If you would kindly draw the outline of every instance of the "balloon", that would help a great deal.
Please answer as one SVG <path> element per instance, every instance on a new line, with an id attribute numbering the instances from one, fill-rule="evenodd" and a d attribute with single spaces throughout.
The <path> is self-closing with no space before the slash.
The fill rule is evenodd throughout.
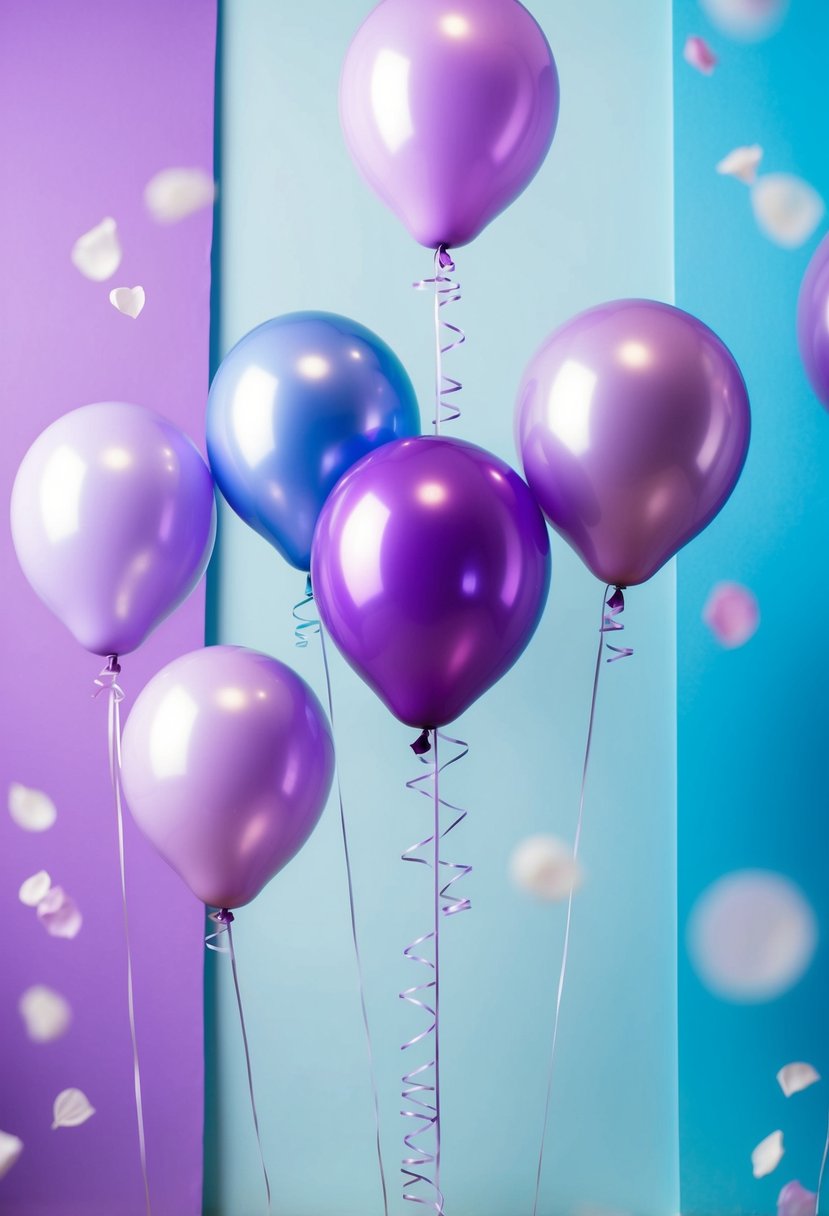
<path id="1" fill-rule="evenodd" d="M 525 371 L 518 396 L 516 418 L 517 440 L 529 485 L 552 524 L 603 582 L 624 587 L 644 582 L 712 520 L 730 496 L 746 459 L 750 430 L 750 410 L 745 384 L 733 357 L 714 333 L 694 317 L 669 305 L 649 300 L 621 300 L 594 307 L 568 321 L 544 342 Z"/>
<path id="2" fill-rule="evenodd" d="M 266 655 L 235 646 L 216 646 L 188 653 L 165 666 L 140 693 L 126 723 L 123 739 L 122 775 L 126 799 L 136 824 L 153 845 L 204 904 L 230 909 L 250 902 L 305 844 L 325 807 L 333 776 L 334 752 L 329 724 L 314 693 L 291 668 Z"/>
<path id="3" fill-rule="evenodd" d="M 308 571 L 314 527 L 324 501 L 342 474 L 359 458 L 389 440 L 420 434 L 418 403 L 406 371 L 392 350 L 375 333 L 348 318 L 326 312 L 297 312 L 267 321 L 242 338 L 224 359 L 211 386 L 207 414 L 207 448 L 216 482 L 233 509 L 298 569 Z"/>
<path id="4" fill-rule="evenodd" d="M 825 237 L 819 245 L 808 266 L 800 289 L 797 314 L 797 336 L 802 361 L 813 390 L 823 405 L 829 410 L 829 237 Z"/>
<path id="5" fill-rule="evenodd" d="M 533 17 L 517 0 L 382 0 L 359 28 L 346 55 L 340 83 L 340 118 L 348 149 L 365 179 L 423 246 L 460 246 L 471 241 L 526 188 L 540 167 L 552 143 L 558 115 L 559 89 L 555 62 L 545 36 Z"/>
<path id="6" fill-rule="evenodd" d="M 341 480 L 323 509 L 314 539 L 312 579 L 319 614 L 340 651 L 401 721 L 418 728 L 436 728 L 456 718 L 515 663 L 536 629 L 548 594 L 550 575 L 549 541 L 543 519 L 525 483 L 508 465 L 481 448 L 456 439 L 426 437 L 394 442 L 363 459 Z"/>
<path id="7" fill-rule="evenodd" d="M 14 545 L 22 570 L 38 596 L 61 619 L 82 646 L 97 655 L 124 654 L 136 649 L 156 626 L 186 598 L 204 573 L 215 540 L 216 516 L 213 482 L 207 466 L 190 439 L 168 420 L 144 407 L 121 403 L 99 403 L 78 408 L 55 421 L 34 441 L 18 469 L 11 496 L 11 526 Z"/>

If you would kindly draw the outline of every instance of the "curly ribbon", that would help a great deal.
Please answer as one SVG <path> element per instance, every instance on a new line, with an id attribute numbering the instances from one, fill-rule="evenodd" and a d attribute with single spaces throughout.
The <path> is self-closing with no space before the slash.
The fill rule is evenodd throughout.
<path id="1" fill-rule="evenodd" d="M 821 1204 L 821 1197 L 826 1169 L 829 1156 L 829 1126 L 827 1126 L 827 1135 L 824 1146 L 819 1174 L 816 1195 L 815 1216 L 820 1216 Z"/>
<path id="2" fill-rule="evenodd" d="M 626 647 L 618 647 L 606 642 L 605 634 L 621 631 L 625 626 L 617 619 L 625 607 L 623 589 L 617 585 L 610 596 L 611 585 L 607 585 L 603 592 L 598 644 L 596 653 L 586 741 L 581 779 L 577 821 L 573 849 L 573 860 L 578 859 L 583 826 L 585 795 L 594 729 L 603 647 L 615 653 L 605 661 L 609 663 L 633 655 L 633 650 Z M 537 1215 L 551 1100 L 562 1003 L 568 963 L 572 922 L 573 892 L 572 886 L 568 896 L 561 962 L 557 984 L 542 1129 L 538 1158 L 532 1214 Z"/>
<path id="3" fill-rule="evenodd" d="M 460 283 L 449 275 L 455 272 L 455 264 L 445 245 L 441 244 L 435 249 L 433 277 L 417 281 L 412 286 L 417 290 L 424 290 L 430 286 L 434 288 L 435 387 L 435 412 L 433 425 L 436 434 L 440 434 L 441 427 L 444 423 L 456 421 L 461 415 L 460 407 L 446 399 L 462 390 L 462 382 L 443 372 L 443 356 L 466 342 L 466 335 L 460 327 L 444 319 L 440 313 L 446 306 L 461 301 Z M 441 337 L 441 327 L 450 334 L 445 344 Z"/>
<path id="4" fill-rule="evenodd" d="M 218 930 L 204 938 L 207 948 L 217 953 L 228 954 L 230 958 L 246 1063 L 250 1102 L 257 1144 L 265 1186 L 267 1201 L 267 1214 L 272 1212 L 271 1188 L 264 1153 L 256 1104 L 250 1051 L 238 974 L 236 956 L 233 943 L 232 924 L 235 918 L 229 909 L 223 908 L 209 914 L 208 919 L 219 926 Z M 227 939 L 226 944 L 219 941 L 225 934 Z"/>
<path id="5" fill-rule="evenodd" d="M 468 754 L 468 744 L 436 730 L 424 730 L 411 747 L 428 771 L 406 783 L 407 788 L 429 799 L 433 809 L 432 834 L 403 851 L 402 860 L 431 867 L 433 874 L 433 928 L 413 941 L 403 952 L 405 959 L 429 969 L 432 977 L 401 991 L 400 999 L 422 1011 L 430 1020 L 430 1024 L 401 1046 L 405 1052 L 432 1037 L 432 1058 L 402 1076 L 403 1118 L 414 1122 L 415 1128 L 403 1136 L 406 1154 L 402 1160 L 403 1200 L 434 1208 L 437 1216 L 444 1216 L 444 1198 L 440 1181 L 441 1159 L 440 1054 L 440 918 L 470 909 L 470 899 L 450 895 L 450 888 L 471 872 L 472 866 L 441 860 L 440 841 L 466 818 L 467 812 L 441 797 L 439 777 L 444 770 Z M 451 759 L 441 764 L 439 757 L 439 739 L 460 748 Z M 441 829 L 441 807 L 451 812 L 452 821 L 448 827 Z M 441 883 L 440 866 L 458 872 L 445 883 Z M 430 941 L 432 945 L 432 959 L 419 951 Z M 417 855 L 431 846 L 431 858 Z M 431 1189 L 431 1198 L 422 1193 L 423 1186 Z M 432 1149 L 420 1142 L 431 1137 Z M 434 756 L 432 764 L 426 754 L 431 750 Z M 431 789 L 422 787 L 431 782 Z"/>
<path id="6" fill-rule="evenodd" d="M 314 612 L 313 608 L 308 607 L 313 604 L 313 594 L 310 574 L 308 574 L 306 584 L 304 597 L 293 606 L 292 615 L 297 624 L 294 630 L 295 646 L 303 649 L 308 647 L 309 638 L 319 631 L 320 623 Z M 307 608 L 310 615 L 302 615 Z"/>
<path id="7" fill-rule="evenodd" d="M 133 1061 L 135 1106 L 138 1129 L 139 1151 L 147 1216 L 152 1216 L 148 1175 L 141 1077 L 137 1041 L 134 996 L 133 967 L 126 886 L 124 824 L 121 788 L 121 728 L 120 705 L 125 695 L 117 680 L 121 670 L 117 655 L 110 655 L 106 665 L 95 679 L 95 690 L 91 695 L 96 698 L 105 690 L 108 695 L 108 750 L 110 775 L 116 810 L 123 920 L 126 950 L 128 1011 Z"/>

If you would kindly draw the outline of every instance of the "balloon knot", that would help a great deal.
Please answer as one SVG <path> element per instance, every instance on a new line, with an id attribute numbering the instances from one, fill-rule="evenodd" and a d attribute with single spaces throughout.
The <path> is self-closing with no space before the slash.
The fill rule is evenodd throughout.
<path id="1" fill-rule="evenodd" d="M 430 730 L 425 727 L 415 741 L 411 743 L 411 750 L 418 756 L 428 753 L 431 749 Z"/>
<path id="2" fill-rule="evenodd" d="M 234 922 L 234 915 L 228 908 L 221 908 L 216 913 L 214 918 L 217 923 L 224 924 L 230 924 Z"/>
<path id="3" fill-rule="evenodd" d="M 312 582 L 310 573 L 308 573 L 306 581 L 305 594 L 309 599 L 314 597 L 313 596 Z"/>
<path id="4" fill-rule="evenodd" d="M 437 256 L 438 264 L 441 269 L 455 270 L 455 264 L 445 244 L 440 244 L 437 249 Z"/>

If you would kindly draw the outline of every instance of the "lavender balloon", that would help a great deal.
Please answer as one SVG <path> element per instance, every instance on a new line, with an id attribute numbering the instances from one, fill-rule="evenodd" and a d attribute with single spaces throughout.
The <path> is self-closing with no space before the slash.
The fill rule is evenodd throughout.
<path id="1" fill-rule="evenodd" d="M 550 581 L 549 541 L 543 518 L 525 483 L 507 464 L 477 446 L 453 438 L 425 437 L 393 442 L 364 458 L 338 483 L 321 513 L 312 549 L 312 581 L 320 616 L 340 651 L 401 721 L 418 728 L 438 727 L 455 719 L 514 664 L 532 637 L 544 608 Z"/>
<path id="2" fill-rule="evenodd" d="M 730 496 L 745 462 L 750 434 L 750 413 L 746 387 L 736 362 L 719 338 L 696 318 L 669 305 L 649 300 L 622 300 L 597 306 L 571 319 L 547 339 L 527 366 L 518 395 L 516 420 L 517 440 L 529 484 L 554 528 L 565 537 L 596 576 L 609 584 L 627 586 L 644 582 L 712 520 Z"/>
<path id="3" fill-rule="evenodd" d="M 33 589 L 87 650 L 103 655 L 128 653 L 138 647 L 150 633 L 194 588 L 206 568 L 215 539 L 216 517 L 213 483 L 208 467 L 189 438 L 160 414 L 138 406 L 120 403 L 99 403 L 76 409 L 51 424 L 32 444 L 17 472 L 11 499 L 11 529 L 18 560 Z"/>
<path id="4" fill-rule="evenodd" d="M 797 337 L 802 361 L 813 390 L 823 405 L 829 410 L 829 235 L 821 241 L 808 266 L 800 290 L 797 314 Z"/>
<path id="5" fill-rule="evenodd" d="M 347 52 L 340 83 L 340 117 L 347 145 L 362 175 L 420 243 L 429 247 L 467 244 L 524 190 L 541 166 L 552 141 L 558 116 L 559 92 L 555 62 L 545 36 L 532 16 L 517 0 L 382 0 L 363 22 Z"/>
<path id="6" fill-rule="evenodd" d="M 220 646 L 194 651 L 165 666 L 141 692 L 128 718 L 123 737 L 123 782 L 126 799 L 137 826 L 203 903 L 220 908 L 235 908 L 250 902 L 307 841 L 325 806 L 333 777 L 334 753 L 329 724 L 315 695 L 294 671 L 271 657 L 239 647 Z"/>

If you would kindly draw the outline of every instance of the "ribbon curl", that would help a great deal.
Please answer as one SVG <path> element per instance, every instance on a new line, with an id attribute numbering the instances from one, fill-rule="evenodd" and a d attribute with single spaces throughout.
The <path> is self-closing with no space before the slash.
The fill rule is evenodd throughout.
<path id="1" fill-rule="evenodd" d="M 435 250 L 433 277 L 417 281 L 412 286 L 417 290 L 424 290 L 430 286 L 434 288 L 435 394 L 435 413 L 433 423 L 435 434 L 439 434 L 444 423 L 453 422 L 461 416 L 461 410 L 455 403 L 445 399 L 461 391 L 463 382 L 446 374 L 443 369 L 443 356 L 460 346 L 466 341 L 466 334 L 461 328 L 442 317 L 441 312 L 445 307 L 461 300 L 460 282 L 450 276 L 455 270 L 455 264 L 445 245 L 440 244 Z M 444 345 L 441 335 L 441 328 L 449 332 L 449 338 Z"/>
<path id="2" fill-rule="evenodd" d="M 313 605 L 314 600 L 310 573 L 307 575 L 304 597 L 293 606 L 292 615 L 297 624 L 294 630 L 295 646 L 302 649 L 308 648 L 310 638 L 320 631 L 320 620 L 316 617 L 313 607 L 309 609 L 309 605 Z M 306 608 L 313 615 L 302 615 Z"/>

